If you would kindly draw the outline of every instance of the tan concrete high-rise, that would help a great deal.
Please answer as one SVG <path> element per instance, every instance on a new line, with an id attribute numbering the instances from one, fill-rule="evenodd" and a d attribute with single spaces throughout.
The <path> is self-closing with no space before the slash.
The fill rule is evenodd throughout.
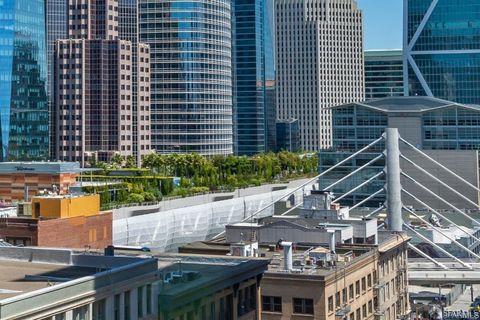
<path id="1" fill-rule="evenodd" d="M 277 0 L 275 4 L 276 36 L 277 117 L 281 119 L 295 118 L 299 120 L 301 145 L 302 149 L 314 151 L 331 146 L 331 114 L 327 107 L 363 100 L 364 96 L 363 26 L 363 16 L 355 0 Z"/>
<path id="2" fill-rule="evenodd" d="M 102 161 L 108 161 L 116 153 L 123 156 L 138 155 L 137 163 L 141 163 L 141 155 L 150 152 L 150 124 L 149 101 L 150 78 L 149 45 L 138 44 L 134 47 L 131 41 L 118 39 L 118 0 L 69 0 L 68 15 L 68 39 L 55 41 L 55 129 L 56 134 L 55 145 L 55 155 L 58 160 L 67 161 L 79 161 L 83 166 L 91 158 Z M 135 83 L 142 91 L 138 96 L 142 99 L 142 114 L 133 121 L 133 64 L 137 65 L 138 58 L 139 76 Z M 138 137 L 133 135 L 133 131 L 142 133 L 144 141 L 138 142 Z M 140 152 L 134 152 L 134 141 L 141 145 Z M 138 50 L 138 54 L 133 54 L 133 50 Z"/>
<path id="3" fill-rule="evenodd" d="M 137 164 L 141 164 L 141 157 L 154 151 L 151 147 L 151 125 L 150 102 L 150 49 L 149 45 L 139 42 L 139 31 L 138 4 L 138 0 L 119 0 L 118 3 L 119 36 L 121 39 L 131 41 L 132 45 L 132 115 L 133 123 L 132 128 L 133 146 L 133 153 L 136 159 Z"/>

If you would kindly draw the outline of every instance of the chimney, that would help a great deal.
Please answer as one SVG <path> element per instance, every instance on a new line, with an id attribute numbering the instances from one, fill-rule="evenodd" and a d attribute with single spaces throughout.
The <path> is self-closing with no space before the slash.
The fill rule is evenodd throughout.
<path id="1" fill-rule="evenodd" d="M 329 248 L 330 252 L 334 254 L 335 252 L 335 230 L 327 230 L 327 232 L 329 235 Z"/>
<path id="2" fill-rule="evenodd" d="M 292 259 L 293 261 L 292 254 L 292 242 L 286 242 L 284 241 L 280 243 L 283 248 L 284 254 L 284 269 L 287 271 L 291 271 L 292 269 Z"/>

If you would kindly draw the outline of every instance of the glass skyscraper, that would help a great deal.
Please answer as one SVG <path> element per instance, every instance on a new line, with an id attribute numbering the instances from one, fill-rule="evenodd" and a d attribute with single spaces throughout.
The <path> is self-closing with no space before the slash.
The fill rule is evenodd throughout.
<path id="1" fill-rule="evenodd" d="M 47 61 L 47 91 L 50 114 L 50 158 L 55 158 L 55 140 L 56 132 L 54 122 L 55 117 L 54 98 L 54 53 L 55 41 L 59 39 L 67 39 L 68 37 L 67 23 L 68 7 L 68 0 L 45 0 L 46 35 Z"/>
<path id="2" fill-rule="evenodd" d="M 0 161 L 15 160 L 39 160 L 48 158 L 49 124 L 49 118 L 46 85 L 47 76 L 46 63 L 45 13 L 44 0 L 1 0 L 0 5 L 0 139 L 2 148 L 0 155 Z"/>
<path id="3" fill-rule="evenodd" d="M 233 9 L 232 13 L 233 21 L 233 51 L 234 97 L 233 101 L 235 124 L 235 153 L 241 155 L 251 155 L 264 152 L 274 148 L 274 146 L 270 146 L 272 139 L 272 128 L 275 124 L 270 120 L 275 109 L 275 102 L 267 92 L 267 81 L 274 84 L 274 59 L 272 35 L 273 7 L 270 0 L 233 0 Z"/>
<path id="4" fill-rule="evenodd" d="M 397 50 L 366 50 L 364 55 L 365 59 L 365 96 L 366 100 L 374 99 L 392 96 L 404 96 L 403 81 L 403 57 L 402 50 Z"/>
<path id="5" fill-rule="evenodd" d="M 232 77 L 231 0 L 202 0 L 198 1 L 172 0 L 163 1 L 153 0 L 139 0 L 139 40 L 150 45 L 151 61 L 151 112 L 152 148 L 159 153 L 177 153 L 196 152 L 204 155 L 233 154 Z"/>
<path id="6" fill-rule="evenodd" d="M 405 27 L 404 38 L 404 71 L 405 93 L 409 95 L 428 95 L 461 103 L 472 104 L 480 104 L 480 0 L 404 0 Z"/>

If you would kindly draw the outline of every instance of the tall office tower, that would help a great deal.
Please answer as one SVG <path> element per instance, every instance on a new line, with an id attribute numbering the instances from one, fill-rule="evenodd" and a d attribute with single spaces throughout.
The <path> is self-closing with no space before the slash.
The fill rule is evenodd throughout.
<path id="1" fill-rule="evenodd" d="M 151 51 L 151 109 L 152 147 L 160 154 L 194 152 L 205 155 L 229 154 L 233 153 L 232 99 L 231 0 L 198 0 L 194 1 L 176 0 L 161 1 L 155 0 L 139 0 L 140 40 L 150 45 Z"/>
<path id="2" fill-rule="evenodd" d="M 364 70 L 362 13 L 354 0 L 276 0 L 275 4 L 276 8 L 276 91 L 278 118 L 283 119 L 295 118 L 299 120 L 302 149 L 313 151 L 331 146 L 331 111 L 325 108 L 340 104 L 364 100 Z"/>
<path id="3" fill-rule="evenodd" d="M 266 142 L 267 152 L 273 152 L 277 150 L 276 141 L 276 131 L 277 109 L 276 105 L 275 82 L 275 25 L 274 0 L 265 0 L 266 7 L 265 16 L 265 60 L 265 76 L 266 82 L 265 86 L 266 94 L 265 99 L 266 97 Z"/>
<path id="4" fill-rule="evenodd" d="M 40 160 L 48 158 L 48 145 L 49 141 L 48 124 L 48 107 L 46 87 L 47 75 L 46 60 L 45 25 L 44 0 L 5 0 L 0 2 L 0 143 L 1 147 L 0 161 L 23 160 Z"/>
<path id="5" fill-rule="evenodd" d="M 405 95 L 434 96 L 439 98 L 466 104 L 480 104 L 480 0 L 467 0 L 463 1 L 455 0 L 404 0 L 404 84 Z"/>
<path id="6" fill-rule="evenodd" d="M 55 121 L 54 94 L 54 51 L 55 41 L 58 39 L 66 39 L 68 36 L 67 26 L 68 8 L 68 1 L 64 0 L 45 0 L 45 16 L 46 30 L 47 52 L 47 86 L 48 104 L 50 116 L 49 130 L 50 132 L 49 138 L 50 144 L 50 158 L 55 158 L 55 140 L 56 134 L 54 122 Z"/>
<path id="7" fill-rule="evenodd" d="M 233 83 L 234 139 L 235 153 L 241 155 L 252 155 L 268 151 L 268 128 L 267 115 L 269 104 L 273 102 L 268 100 L 266 82 L 275 78 L 266 79 L 274 60 L 272 45 L 272 36 L 270 18 L 273 13 L 272 8 L 267 6 L 267 0 L 234 0 L 232 9 L 233 43 L 233 73 L 234 79 Z"/>
<path id="8" fill-rule="evenodd" d="M 392 96 L 404 96 L 403 79 L 403 57 L 402 50 L 397 50 L 366 50 L 364 54 L 365 56 L 365 96 L 367 100 L 387 97 Z"/>
<path id="9" fill-rule="evenodd" d="M 113 40 L 118 38 L 118 0 L 66 0 L 68 3 L 68 17 L 67 21 L 69 38 L 78 39 L 90 39 Z"/>
<path id="10" fill-rule="evenodd" d="M 70 0 L 68 21 L 69 39 L 57 40 L 55 46 L 55 69 L 56 149 L 56 159 L 67 161 L 80 161 L 83 166 L 91 158 L 102 161 L 107 161 L 116 153 L 125 156 L 133 155 L 133 133 L 132 53 L 133 47 L 130 41 L 118 39 L 118 1 L 114 0 L 95 1 L 83 0 Z M 149 47 L 144 45 L 138 45 L 140 59 L 138 88 L 146 94 L 138 95 L 148 99 L 149 83 Z M 135 125 L 142 127 L 149 118 L 140 118 Z"/>
<path id="11" fill-rule="evenodd" d="M 132 129 L 133 151 L 137 164 L 140 164 L 143 156 L 154 151 L 150 148 L 151 144 L 150 125 L 150 61 L 149 45 L 139 42 L 138 37 L 138 0 L 119 0 L 119 38 L 123 40 L 129 40 L 132 44 Z"/>

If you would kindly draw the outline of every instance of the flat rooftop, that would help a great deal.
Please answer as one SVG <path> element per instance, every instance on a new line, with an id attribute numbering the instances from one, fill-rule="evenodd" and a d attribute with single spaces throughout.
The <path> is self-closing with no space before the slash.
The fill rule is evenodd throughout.
<path id="1" fill-rule="evenodd" d="M 360 106 L 368 108 L 387 113 L 406 113 L 404 112 L 413 113 L 421 113 L 449 107 L 457 107 L 469 109 L 475 111 L 480 111 L 480 105 L 469 105 L 457 103 L 432 97 L 418 96 L 412 96 L 410 97 L 389 97 L 360 102 L 356 103 L 352 103 L 330 107 L 333 110 L 340 108 L 352 106 Z"/>
<path id="2" fill-rule="evenodd" d="M 31 198 L 33 199 L 37 198 L 42 199 L 71 199 L 84 198 L 96 196 L 97 195 L 91 194 L 46 194 L 42 195 L 37 195 Z"/>
<path id="3" fill-rule="evenodd" d="M 44 263 L 38 263 L 22 261 L 8 260 L 0 260 L 0 300 L 16 296 L 25 293 L 48 287 L 60 282 L 64 282 L 95 274 L 98 270 L 92 267 L 83 267 Z"/>
<path id="4" fill-rule="evenodd" d="M 289 272 L 285 271 L 284 266 L 284 262 L 283 251 L 280 251 L 273 253 L 271 262 L 265 276 L 278 274 L 281 275 L 291 275 L 293 276 L 302 275 L 310 277 L 322 277 L 324 278 L 334 274 L 340 270 L 347 269 L 351 267 L 355 267 L 357 263 L 366 259 L 370 259 L 373 260 L 374 251 L 372 247 L 361 248 L 344 246 L 346 247 L 336 249 L 336 253 L 341 257 L 336 263 L 337 267 L 331 266 L 320 267 L 316 265 L 304 265 L 302 268 L 293 266 L 293 271 Z M 308 252 L 293 253 L 293 261 L 299 260 L 303 262 L 308 255 Z M 347 262 L 341 261 L 349 252 L 353 252 L 354 254 L 352 259 Z"/>
<path id="5" fill-rule="evenodd" d="M 0 174 L 50 174 L 73 173 L 79 173 L 83 171 L 80 167 L 80 164 L 76 162 L 0 162 Z"/>
<path id="6" fill-rule="evenodd" d="M 134 277 L 136 272 L 145 272 L 145 269 L 140 270 L 134 269 L 138 265 L 143 262 L 151 264 L 154 259 L 141 259 L 133 257 L 111 257 L 87 252 L 64 249 L 29 247 L 0 246 L 0 301 L 8 298 L 12 298 L 41 289 L 47 289 L 53 286 L 82 278 L 88 280 L 86 277 L 92 276 L 99 277 L 104 276 L 104 271 L 112 272 L 111 277 L 116 272 L 122 272 L 120 267 L 133 268 L 124 270 Z"/>

